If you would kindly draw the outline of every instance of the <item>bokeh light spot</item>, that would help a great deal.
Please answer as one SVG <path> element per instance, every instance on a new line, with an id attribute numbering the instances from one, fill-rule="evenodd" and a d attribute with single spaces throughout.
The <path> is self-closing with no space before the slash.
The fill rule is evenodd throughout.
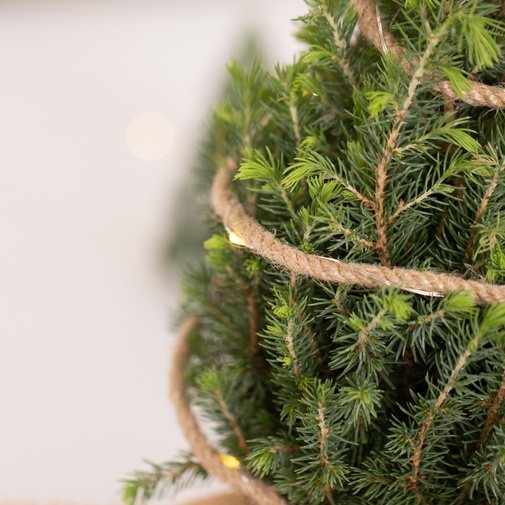
<path id="1" fill-rule="evenodd" d="M 150 161 L 155 161 L 160 159 L 167 155 L 172 145 L 174 136 L 174 130 L 172 124 L 163 114 L 152 111 L 146 111 L 135 116 L 129 123 L 126 134 L 126 140 L 128 148 L 133 155 L 141 160 Z"/>

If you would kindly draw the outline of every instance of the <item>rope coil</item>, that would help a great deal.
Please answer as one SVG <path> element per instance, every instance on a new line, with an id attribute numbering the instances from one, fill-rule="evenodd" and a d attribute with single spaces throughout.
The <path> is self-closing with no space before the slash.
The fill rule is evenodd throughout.
<path id="1" fill-rule="evenodd" d="M 408 76 L 412 74 L 412 69 L 401 48 L 387 28 L 382 24 L 380 13 L 375 3 L 370 0 L 352 0 L 352 3 L 358 15 L 358 24 L 361 31 L 365 36 L 380 52 L 384 54 L 390 50 Z M 448 81 L 442 81 L 434 86 L 434 90 L 440 93 L 448 101 L 461 100 L 466 103 L 473 106 L 482 106 L 496 109 L 505 108 L 505 88 L 498 86 L 490 86 L 474 81 L 468 81 L 470 87 L 468 91 L 464 92 L 462 96 L 458 96 L 452 84 Z"/>
<path id="2" fill-rule="evenodd" d="M 189 317 L 181 327 L 178 340 L 174 351 L 171 371 L 169 381 L 172 400 L 183 432 L 194 454 L 208 474 L 218 479 L 239 493 L 250 498 L 254 502 L 264 505 L 288 505 L 286 501 L 277 494 L 275 490 L 264 481 L 251 477 L 242 472 L 240 468 L 232 468 L 224 463 L 222 456 L 210 443 L 201 429 L 198 421 L 192 409 L 191 404 L 184 377 L 189 356 L 188 337 L 196 329 L 198 321 L 197 317 Z"/>

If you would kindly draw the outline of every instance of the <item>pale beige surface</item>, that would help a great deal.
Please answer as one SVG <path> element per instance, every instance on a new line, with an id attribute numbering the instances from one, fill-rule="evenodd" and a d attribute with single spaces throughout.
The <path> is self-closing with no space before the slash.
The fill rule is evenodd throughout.
<path id="1" fill-rule="evenodd" d="M 249 29 L 259 34 L 270 61 L 291 62 L 295 50 L 290 19 L 307 11 L 303 0 L 28 0 L 0 0 L 0 209 L 0 503 L 7 505 L 106 505 L 119 503 L 120 481 L 135 470 L 148 470 L 143 459 L 160 462 L 177 458 L 180 450 L 186 448 L 167 398 L 167 369 L 173 336 L 167 328 L 176 311 L 176 289 L 171 289 L 161 271 L 161 252 L 174 217 L 191 209 L 176 207 L 178 190 L 195 159 L 209 109 L 219 98 L 226 78 L 225 63 L 238 53 Z M 164 158 L 148 161 L 133 155 L 127 132 L 137 117 L 147 113 L 161 114 L 172 124 L 174 137 Z M 170 505 L 184 505 L 197 496 L 194 488 L 163 502 Z M 211 496 L 206 484 L 199 496 Z"/>
<path id="2" fill-rule="evenodd" d="M 247 505 L 248 502 L 244 499 L 236 495 L 230 494 L 219 494 L 221 495 L 216 495 L 209 498 L 192 501 L 185 504 L 187 505 Z"/>
<path id="3" fill-rule="evenodd" d="M 248 505 L 247 501 L 236 495 L 227 493 L 223 493 L 219 494 L 214 494 L 209 497 L 200 499 L 185 501 L 182 505 Z M 0 500 L 0 505 L 96 505 L 96 503 L 92 503 L 72 501 L 34 501 Z M 116 503 L 111 503 L 107 505 L 120 505 Z"/>
<path id="4" fill-rule="evenodd" d="M 65 501 L 51 500 L 20 500 L 0 499 L 0 505 L 99 505 L 95 502 L 82 501 L 74 500 Z M 100 505 L 123 505 L 119 502 L 106 502 Z M 191 503 L 189 504 L 182 504 L 185 505 L 196 505 L 196 503 Z"/>

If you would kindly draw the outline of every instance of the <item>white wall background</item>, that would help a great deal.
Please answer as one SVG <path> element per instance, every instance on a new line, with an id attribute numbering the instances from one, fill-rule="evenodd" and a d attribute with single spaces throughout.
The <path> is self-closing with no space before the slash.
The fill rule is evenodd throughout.
<path id="1" fill-rule="evenodd" d="M 172 458 L 184 445 L 167 398 L 166 374 L 172 337 L 168 330 L 170 308 L 176 305 L 177 292 L 159 268 L 160 249 L 167 234 L 167 215 L 175 213 L 174 200 L 183 178 L 191 167 L 210 106 L 218 98 L 225 75 L 225 62 L 240 49 L 245 33 L 253 28 L 259 33 L 269 60 L 290 62 L 298 46 L 291 36 L 296 26 L 289 20 L 307 11 L 303 0 L 55 0 L 51 1 L 3 0 L 0 4 L 0 501 L 64 501 L 105 503 L 118 502 L 119 479 L 142 466 L 143 457 L 158 462 Z M 143 161 L 130 153 L 125 137 L 130 121 L 145 110 L 160 113 L 172 124 L 174 137 L 169 153 L 157 161 Z"/>

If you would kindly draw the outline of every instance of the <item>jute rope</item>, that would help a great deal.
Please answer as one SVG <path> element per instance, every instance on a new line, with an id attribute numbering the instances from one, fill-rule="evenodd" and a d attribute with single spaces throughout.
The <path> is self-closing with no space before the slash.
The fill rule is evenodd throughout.
<path id="1" fill-rule="evenodd" d="M 234 469 L 228 467 L 224 464 L 221 456 L 210 444 L 207 438 L 201 429 L 192 409 L 184 377 L 189 355 L 188 338 L 191 333 L 197 326 L 197 317 L 190 317 L 183 324 L 180 330 L 179 338 L 174 352 L 170 380 L 170 386 L 172 398 L 181 427 L 193 453 L 207 472 L 240 493 L 263 505 L 287 505 L 286 501 L 277 494 L 273 488 L 261 480 L 248 476 L 238 468 Z"/>
<path id="2" fill-rule="evenodd" d="M 406 73 L 412 74 L 411 66 L 405 57 L 401 48 L 398 44 L 385 25 L 382 24 L 380 13 L 375 3 L 371 0 L 351 0 L 358 15 L 358 24 L 361 31 L 366 37 L 380 52 L 385 53 L 391 51 Z M 461 100 L 473 106 L 483 106 L 493 108 L 505 108 L 505 89 L 498 86 L 489 86 L 473 81 L 468 81 L 471 86 L 469 90 L 464 93 L 462 97 L 458 96 L 452 85 L 449 81 L 443 81 L 434 86 L 434 90 L 440 92 L 447 101 Z"/>
<path id="3" fill-rule="evenodd" d="M 385 285 L 393 286 L 426 296 L 443 296 L 450 291 L 469 290 L 478 304 L 491 304 L 505 301 L 505 287 L 482 282 L 466 280 L 453 275 L 398 268 L 389 268 L 370 264 L 346 263 L 330 258 L 307 254 L 293 247 L 283 243 L 247 214 L 233 192 L 230 183 L 230 169 L 223 166 L 216 175 L 212 187 L 212 203 L 215 211 L 227 228 L 239 237 L 245 246 L 276 265 L 293 273 L 329 282 L 375 288 Z M 183 324 L 174 354 L 170 378 L 171 392 L 180 424 L 194 454 L 208 473 L 225 483 L 239 493 L 262 505 L 288 505 L 286 501 L 270 486 L 263 481 L 250 476 L 239 466 L 233 468 L 223 463 L 222 455 L 211 445 L 203 432 L 193 411 L 184 378 L 184 374 L 189 356 L 188 337 L 197 326 L 197 317 L 191 317 Z M 412 70 L 400 47 L 381 21 L 380 13 L 372 0 L 351 0 L 358 14 L 358 23 L 362 32 L 381 52 L 391 51 L 398 60 L 405 72 L 412 75 Z M 447 80 L 433 87 L 449 101 L 460 99 L 471 105 L 498 108 L 505 108 L 505 90 L 495 86 L 488 86 L 471 81 L 471 88 L 461 99 Z"/>
<path id="4" fill-rule="evenodd" d="M 215 177 L 212 188 L 212 202 L 214 209 L 227 228 L 239 236 L 248 248 L 271 262 L 293 273 L 329 282 L 347 285 L 358 285 L 371 288 L 377 288 L 385 285 L 398 287 L 408 291 L 428 296 L 442 296 L 451 291 L 462 290 L 469 290 L 478 304 L 491 304 L 505 301 L 505 285 L 495 285 L 483 282 L 468 280 L 449 274 L 400 268 L 390 268 L 378 265 L 357 263 L 346 263 L 329 258 L 304 253 L 298 249 L 283 243 L 247 214 L 231 189 L 229 168 L 225 167 L 220 169 Z"/>

